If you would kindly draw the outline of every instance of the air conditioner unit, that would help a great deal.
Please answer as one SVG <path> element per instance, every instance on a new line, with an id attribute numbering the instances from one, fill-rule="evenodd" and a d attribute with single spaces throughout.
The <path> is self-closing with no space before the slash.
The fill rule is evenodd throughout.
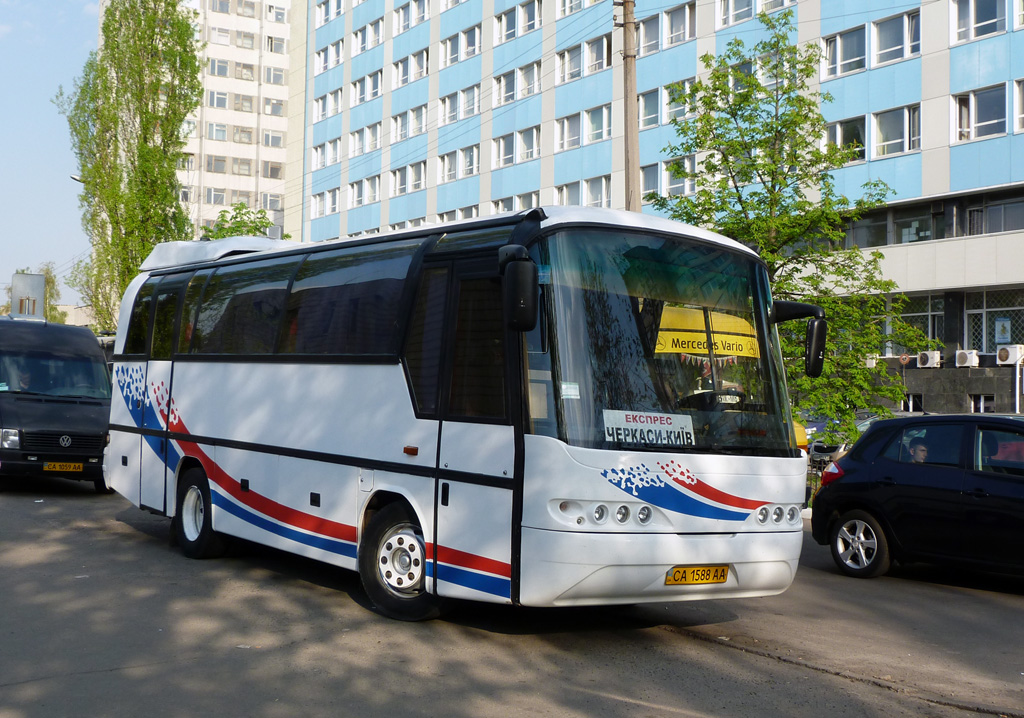
<path id="1" fill-rule="evenodd" d="M 1016 344 L 1010 344 L 1008 345 L 1002 345 L 998 346 L 996 358 L 997 358 L 997 365 L 1014 365 L 1018 363 L 1024 355 L 1024 345 Z"/>
<path id="2" fill-rule="evenodd" d="M 941 360 L 941 351 L 923 351 L 918 356 L 918 368 L 938 368 Z"/>
<path id="3" fill-rule="evenodd" d="M 978 367 L 979 363 L 979 356 L 977 350 L 958 350 L 956 354 L 956 367 Z"/>

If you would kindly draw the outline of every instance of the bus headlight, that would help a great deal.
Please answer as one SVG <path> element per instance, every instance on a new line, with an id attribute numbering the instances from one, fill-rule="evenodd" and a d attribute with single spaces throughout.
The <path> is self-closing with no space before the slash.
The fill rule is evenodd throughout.
<path id="1" fill-rule="evenodd" d="M 770 512 L 767 506 L 763 506 L 758 509 L 756 516 L 757 516 L 757 521 L 762 524 L 765 524 L 768 520 Z"/>
<path id="2" fill-rule="evenodd" d="M 625 523 L 629 519 L 630 511 L 628 507 L 624 505 L 620 505 L 616 510 L 615 519 L 620 523 Z"/>
<path id="3" fill-rule="evenodd" d="M 20 442 L 19 431 L 16 429 L 2 429 L 2 434 L 0 434 L 0 448 L 15 450 L 20 449 Z"/>
<path id="4" fill-rule="evenodd" d="M 641 525 L 645 525 L 651 521 L 652 515 L 652 511 L 650 507 L 645 505 L 640 508 L 637 513 L 637 520 Z"/>
<path id="5" fill-rule="evenodd" d="M 594 508 L 593 514 L 593 518 L 596 523 L 601 524 L 607 519 L 608 515 L 608 510 L 606 506 L 601 504 Z"/>
<path id="6" fill-rule="evenodd" d="M 787 520 L 791 523 L 795 523 L 801 518 L 800 509 L 796 506 L 790 506 L 787 512 Z"/>
<path id="7" fill-rule="evenodd" d="M 784 509 L 780 506 L 776 506 L 772 512 L 772 519 L 774 523 L 778 524 L 783 520 L 785 513 Z"/>

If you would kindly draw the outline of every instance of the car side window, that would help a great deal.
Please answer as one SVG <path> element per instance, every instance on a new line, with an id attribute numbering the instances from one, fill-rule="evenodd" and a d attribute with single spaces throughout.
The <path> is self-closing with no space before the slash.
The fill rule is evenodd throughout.
<path id="1" fill-rule="evenodd" d="M 1024 476 L 1024 434 L 1013 431 L 979 428 L 976 434 L 974 450 L 974 470 L 995 473 L 1007 474 L 1015 476 Z"/>
<path id="2" fill-rule="evenodd" d="M 918 426 L 907 427 L 900 432 L 883 453 L 886 458 L 902 463 L 912 463 L 951 466 L 959 465 L 962 430 L 962 426 L 951 424 Z"/>

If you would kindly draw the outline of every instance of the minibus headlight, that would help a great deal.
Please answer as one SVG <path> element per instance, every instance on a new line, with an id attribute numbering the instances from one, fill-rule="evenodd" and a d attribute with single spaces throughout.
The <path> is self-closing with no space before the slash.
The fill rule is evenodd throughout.
<path id="1" fill-rule="evenodd" d="M 13 450 L 20 449 L 20 442 L 19 431 L 16 429 L 2 429 L 2 434 L 0 434 L 0 447 Z"/>

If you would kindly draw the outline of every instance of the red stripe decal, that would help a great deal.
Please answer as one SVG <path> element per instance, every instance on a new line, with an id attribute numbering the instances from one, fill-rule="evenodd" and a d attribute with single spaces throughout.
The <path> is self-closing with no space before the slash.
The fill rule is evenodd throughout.
<path id="1" fill-rule="evenodd" d="M 436 561 L 459 567 L 492 574 L 508 578 L 512 577 L 510 564 L 496 560 L 442 546 L 436 546 Z M 427 545 L 427 552 L 430 556 L 434 545 Z"/>

